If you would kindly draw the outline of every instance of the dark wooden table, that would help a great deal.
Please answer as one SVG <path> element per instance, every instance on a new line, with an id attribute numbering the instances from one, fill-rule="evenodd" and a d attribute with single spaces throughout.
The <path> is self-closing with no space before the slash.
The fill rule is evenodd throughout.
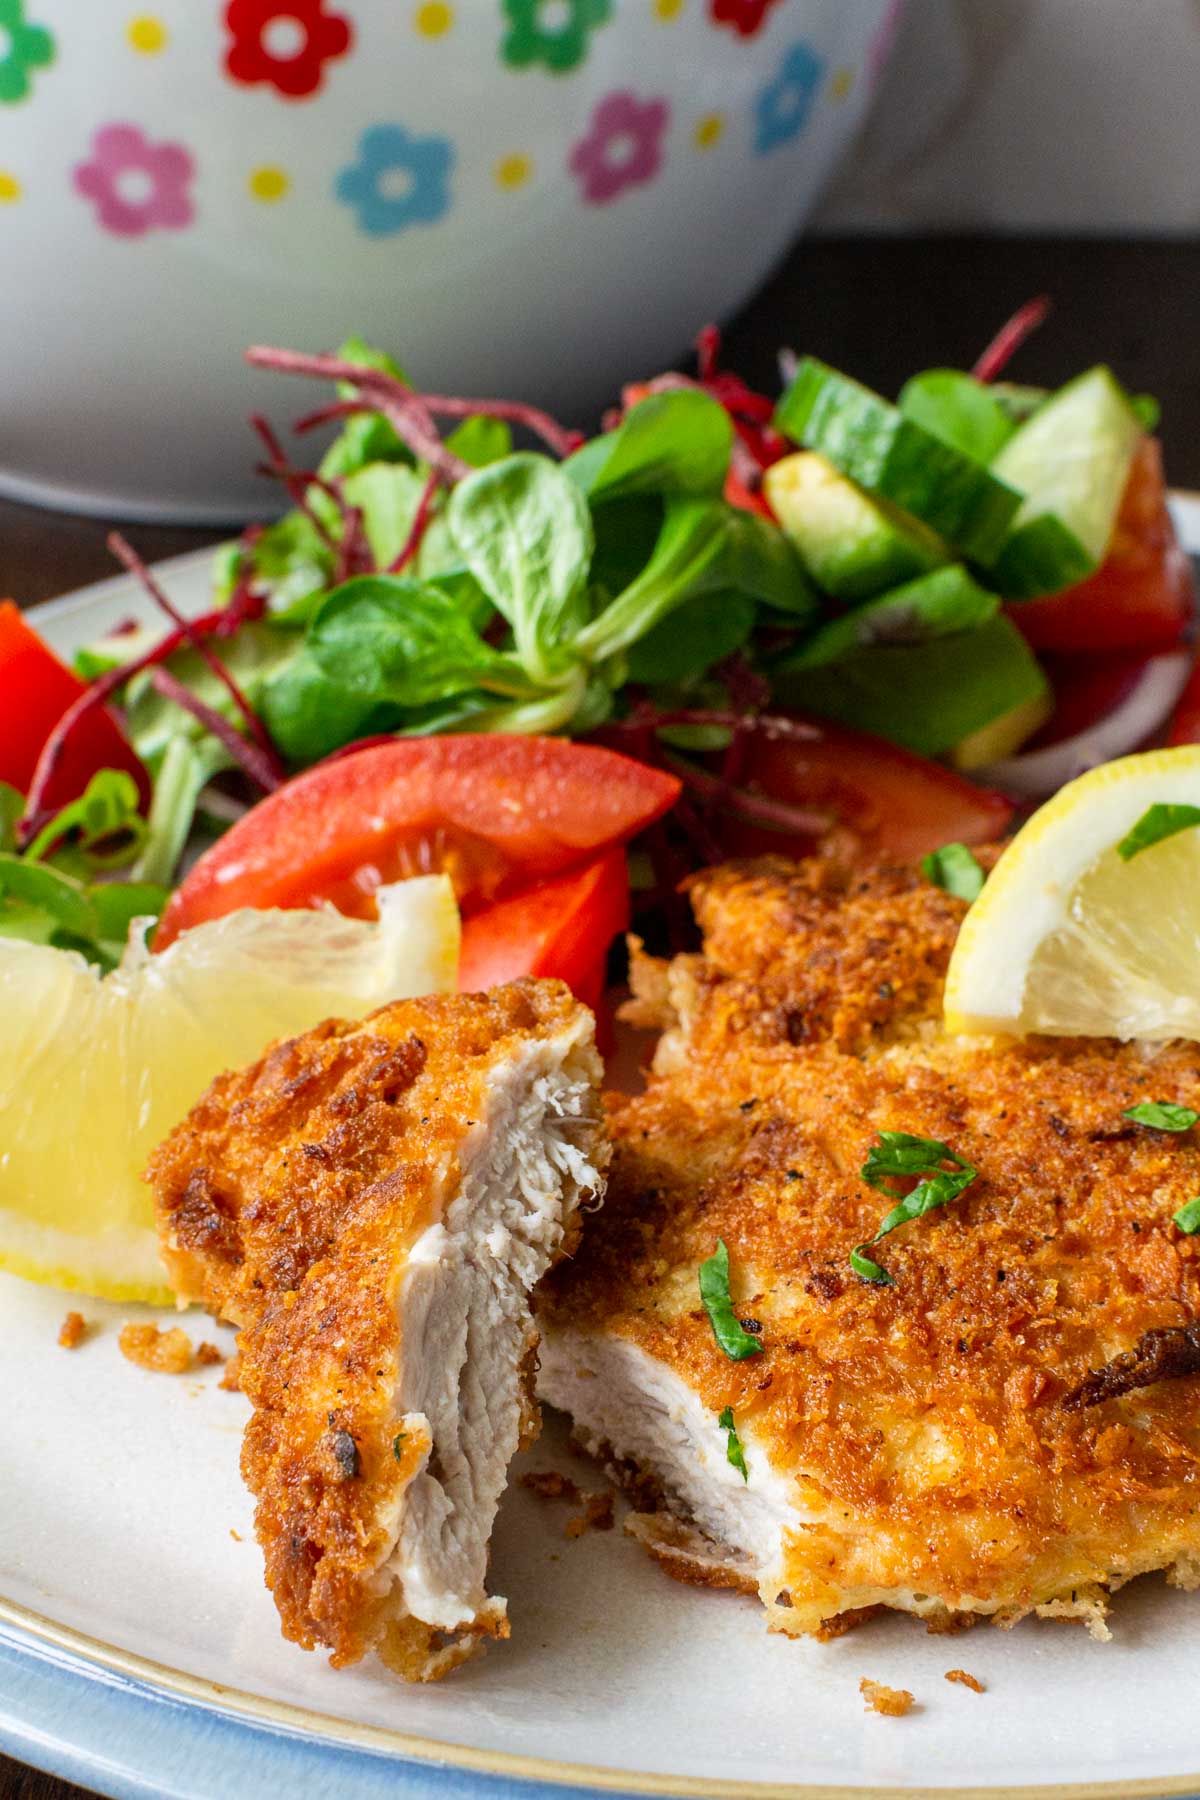
<path id="1" fill-rule="evenodd" d="M 1160 397 L 1168 476 L 1174 486 L 1200 488 L 1200 335 L 1195 330 L 1200 283 L 1200 242 L 1131 242 L 940 238 L 935 240 L 826 240 L 801 244 L 726 334 L 726 359 L 753 383 L 770 391 L 776 386 L 776 350 L 781 344 L 812 351 L 887 393 L 894 393 L 910 372 L 931 365 L 969 366 L 1000 323 L 1030 296 L 1047 292 L 1055 301 L 1052 315 L 1020 356 L 1017 379 L 1055 385 L 1093 361 L 1110 362 L 1128 386 Z M 0 502 L 0 589 L 27 605 L 113 572 L 104 537 L 114 521 L 81 520 Z M 0 1800 L 65 1800 L 81 1791 L 0 1758 Z M 148 562 L 216 540 L 212 532 L 137 525 L 129 533 Z"/>

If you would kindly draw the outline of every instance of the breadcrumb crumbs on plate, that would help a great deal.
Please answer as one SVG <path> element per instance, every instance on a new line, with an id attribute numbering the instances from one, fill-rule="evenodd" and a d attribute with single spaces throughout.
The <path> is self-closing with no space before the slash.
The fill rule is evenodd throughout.
<path id="1" fill-rule="evenodd" d="M 570 1477 L 553 1470 L 525 1472 L 520 1478 L 520 1484 L 543 1500 L 557 1500 L 578 1501 L 581 1497 L 580 1490 Z"/>
<path id="2" fill-rule="evenodd" d="M 67 1313 L 58 1332 L 58 1344 L 69 1350 L 75 1350 L 87 1334 L 87 1323 L 80 1312 L 72 1310 Z"/>
<path id="3" fill-rule="evenodd" d="M 980 1680 L 962 1668 L 949 1669 L 945 1674 L 945 1679 L 949 1682 L 961 1684 L 980 1694 L 986 1692 L 986 1687 Z"/>
<path id="4" fill-rule="evenodd" d="M 241 1535 L 236 1529 L 231 1527 L 229 1531 L 230 1538 L 239 1543 L 244 1541 Z"/>
<path id="5" fill-rule="evenodd" d="M 203 1366 L 212 1366 L 224 1361 L 223 1355 L 219 1348 L 213 1344 L 203 1340 L 196 1348 L 196 1362 Z"/>
<path id="6" fill-rule="evenodd" d="M 230 1392 L 240 1392 L 240 1360 L 238 1355 L 235 1351 L 226 1361 L 224 1372 L 218 1386 L 223 1390 Z"/>
<path id="7" fill-rule="evenodd" d="M 864 1677 L 860 1680 L 859 1691 L 863 1696 L 868 1710 L 887 1716 L 900 1717 L 910 1712 L 915 1704 L 913 1694 L 907 1690 L 892 1688 Z"/>
<path id="8" fill-rule="evenodd" d="M 611 1490 L 584 1495 L 584 1512 L 568 1520 L 564 1534 L 570 1539 L 575 1539 L 592 1530 L 605 1531 L 613 1529 L 615 1496 Z"/>
<path id="9" fill-rule="evenodd" d="M 121 1353 L 127 1360 L 149 1371 L 176 1374 L 185 1373 L 192 1362 L 192 1343 L 181 1327 L 173 1327 L 163 1333 L 153 1322 L 143 1323 L 128 1322 L 120 1331 L 118 1342 Z"/>

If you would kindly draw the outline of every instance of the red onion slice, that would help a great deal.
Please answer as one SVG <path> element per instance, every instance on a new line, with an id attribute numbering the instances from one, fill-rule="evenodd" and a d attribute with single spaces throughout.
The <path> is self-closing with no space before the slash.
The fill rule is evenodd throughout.
<path id="1" fill-rule="evenodd" d="M 1167 652 L 1148 660 L 1131 691 L 1115 709 L 1078 734 L 1035 751 L 1008 758 L 971 771 L 973 779 L 1020 796 L 1041 799 L 1097 765 L 1136 749 L 1162 725 L 1182 692 L 1194 663 L 1190 650 Z"/>

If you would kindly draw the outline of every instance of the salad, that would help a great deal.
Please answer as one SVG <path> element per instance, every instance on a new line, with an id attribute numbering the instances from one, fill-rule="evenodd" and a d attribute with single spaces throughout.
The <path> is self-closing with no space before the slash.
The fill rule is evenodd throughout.
<path id="1" fill-rule="evenodd" d="M 236 906 L 320 906 L 370 917 L 374 888 L 412 873 L 449 872 L 464 916 L 462 984 L 476 987 L 521 974 L 560 975 L 595 1002 L 611 940 L 629 921 L 629 884 L 664 917 L 689 870 L 729 855 L 820 849 L 914 857 L 1003 836 L 1024 800 L 1042 796 L 1085 767 L 1143 743 L 1200 737 L 1200 681 L 1192 670 L 1193 579 L 1168 515 L 1154 405 L 1096 366 L 1051 393 L 998 379 L 1045 306 L 1037 301 L 1005 327 L 974 369 L 918 372 L 891 402 L 814 357 L 789 358 L 783 394 L 763 396 L 720 365 L 716 330 L 701 333 L 696 377 L 670 373 L 632 386 L 590 439 L 527 405 L 422 392 L 388 355 L 352 338 L 334 356 L 252 348 L 251 364 L 332 384 L 330 402 L 296 422 L 297 438 L 333 423 L 338 433 L 315 467 L 290 454 L 264 418 L 252 422 L 288 510 L 218 551 L 210 611 L 186 620 L 122 538 L 112 546 L 164 613 L 164 629 L 130 624 L 85 648 L 68 670 L 11 604 L 0 608 L 0 682 L 9 721 L 0 750 L 0 933 L 76 949 L 104 968 L 117 963 L 132 919 L 161 916 L 154 947 Z"/>

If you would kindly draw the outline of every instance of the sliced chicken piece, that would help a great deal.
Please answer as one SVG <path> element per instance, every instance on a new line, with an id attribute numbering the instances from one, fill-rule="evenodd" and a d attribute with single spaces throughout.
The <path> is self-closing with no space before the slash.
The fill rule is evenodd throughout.
<path id="1" fill-rule="evenodd" d="M 758 1591 L 774 1630 L 829 1635 L 880 1606 L 913 1612 L 936 1626 L 971 1618 L 1076 1617 L 1101 1636 L 1109 1592 L 1137 1573 L 1163 1568 L 1178 1586 L 1200 1586 L 1200 1256 L 1172 1218 L 1200 1189 L 1200 1131 L 1155 1132 L 1127 1117 L 1140 1100 L 1200 1108 L 1200 1046 L 1041 1038 L 1021 1042 L 947 1037 L 941 1025 L 941 987 L 964 905 L 907 868 L 840 869 L 824 860 L 710 869 L 691 887 L 705 951 L 664 963 L 634 958 L 635 1017 L 663 1029 L 646 1092 L 607 1102 L 614 1158 L 606 1202 L 574 1258 L 552 1273 L 539 1296 L 542 1397 L 572 1414 L 577 1436 L 636 1485 L 631 1531 L 674 1575 Z M 890 1280 L 865 1280 L 851 1261 L 898 1200 L 860 1175 L 881 1130 L 945 1145 L 975 1175 L 867 1251 Z M 726 1244 L 732 1317 L 761 1349 L 735 1361 L 719 1345 L 698 1293 L 698 1268 Z"/>
<path id="2" fill-rule="evenodd" d="M 512 1454 L 538 1430 L 531 1383 L 537 1344 L 529 1297 L 543 1273 L 578 1237 L 581 1208 L 602 1193 L 604 1165 L 592 1016 L 558 983 L 523 981 L 491 993 L 394 1003 L 357 1026 L 334 1021 L 275 1047 L 253 1068 L 221 1077 L 155 1155 L 151 1166 L 164 1256 L 177 1291 L 239 1326 L 240 1384 L 254 1408 L 242 1448 L 242 1474 L 257 1499 L 256 1528 L 285 1635 L 308 1648 L 326 1644 L 337 1667 L 375 1651 L 406 1679 L 432 1680 L 508 1629 L 505 1601 L 484 1591 L 491 1529 Z"/>

